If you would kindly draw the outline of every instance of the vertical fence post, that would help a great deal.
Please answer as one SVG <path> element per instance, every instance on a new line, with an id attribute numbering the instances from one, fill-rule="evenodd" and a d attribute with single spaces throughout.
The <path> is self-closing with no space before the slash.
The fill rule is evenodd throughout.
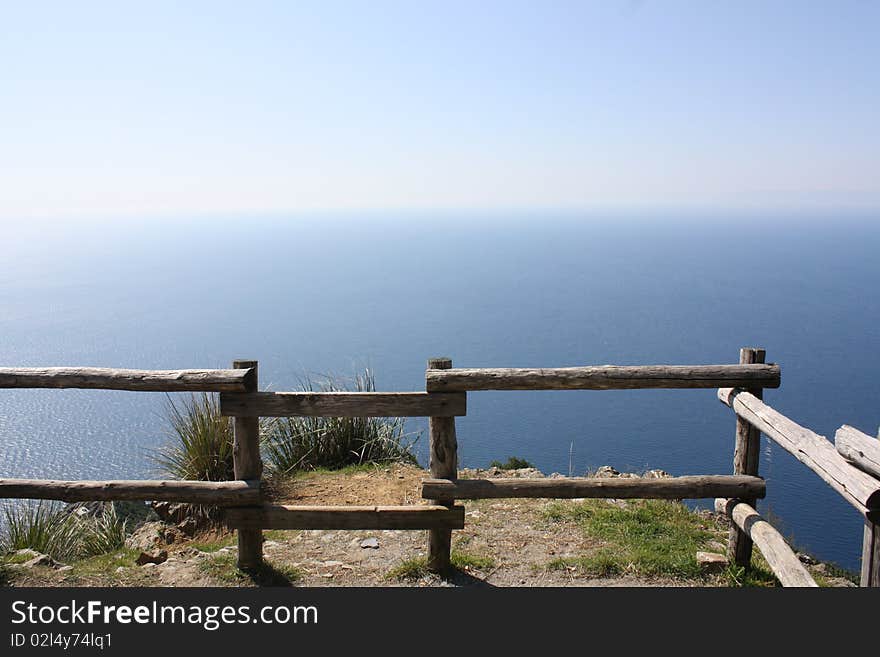
<path id="1" fill-rule="evenodd" d="M 734 461 L 734 474 L 758 476 L 759 467 L 760 443 L 760 432 L 747 421 L 737 416 Z M 728 557 L 731 562 L 745 568 L 750 566 L 753 544 L 751 538 L 734 524 L 731 525 L 728 544 Z M 740 351 L 740 364 L 765 363 L 765 349 L 744 347 Z M 760 399 L 763 397 L 763 388 L 749 388 L 748 391 Z M 757 500 L 743 500 L 743 502 L 755 507 Z"/>
<path id="2" fill-rule="evenodd" d="M 458 467 L 455 417 L 429 417 L 430 458 L 429 467 L 433 478 L 456 480 Z M 428 556 L 428 568 L 434 572 L 441 573 L 449 572 L 451 556 L 451 529 L 430 529 L 429 533 Z M 452 369 L 452 360 L 448 358 L 432 358 L 427 363 L 427 369 Z M 454 500 L 444 500 L 442 501 L 431 501 L 432 504 L 444 504 L 450 506 L 454 505 Z"/>
<path id="3" fill-rule="evenodd" d="M 865 522 L 862 558 L 860 586 L 865 587 L 880 587 L 880 523 L 874 521 L 866 517 Z"/>
<path id="4" fill-rule="evenodd" d="M 234 417 L 234 441 L 233 445 L 234 475 L 237 480 L 256 480 L 261 478 L 263 468 L 260 452 L 259 417 Z M 243 570 L 254 570 L 262 565 L 262 529 L 239 529 L 237 538 L 238 542 L 238 567 Z M 247 392 L 256 392 L 258 388 L 258 362 L 249 360 L 234 360 L 233 369 L 244 369 L 253 368 L 254 375 L 249 384 Z"/>

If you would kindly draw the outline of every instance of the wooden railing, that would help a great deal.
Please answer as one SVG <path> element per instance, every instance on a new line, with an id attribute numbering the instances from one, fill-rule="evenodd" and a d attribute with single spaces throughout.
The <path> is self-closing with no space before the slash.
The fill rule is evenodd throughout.
<path id="1" fill-rule="evenodd" d="M 234 482 L 165 481 L 65 481 L 0 479 L 0 497 L 66 500 L 164 500 L 225 507 L 225 522 L 238 533 L 238 567 L 251 570 L 262 564 L 262 529 L 428 529 L 428 566 L 437 572 L 449 570 L 452 530 L 464 528 L 464 509 L 456 500 L 492 498 L 570 498 L 717 499 L 716 506 L 732 519 L 731 558 L 747 568 L 753 543 L 759 547 L 782 585 L 816 586 L 785 540 L 754 510 L 755 500 L 765 497 L 766 484 L 758 475 L 758 431 L 763 431 L 805 462 L 861 511 L 872 528 L 868 582 L 874 584 L 879 561 L 875 512 L 880 484 L 822 443 L 823 439 L 776 413 L 760 400 L 762 389 L 780 386 L 780 366 L 765 363 L 763 350 L 743 349 L 739 364 L 684 366 L 608 366 L 540 369 L 454 369 L 449 358 L 428 360 L 425 392 L 259 392 L 257 361 L 235 360 L 232 369 L 157 371 L 90 368 L 0 368 L 0 388 L 81 388 L 171 392 L 190 391 L 219 392 L 221 413 L 234 419 Z M 738 414 L 734 475 L 703 475 L 658 479 L 585 478 L 459 480 L 455 418 L 467 414 L 467 392 L 479 390 L 600 390 L 653 388 L 720 388 L 719 396 Z M 259 418 L 297 416 L 356 417 L 428 417 L 431 477 L 422 483 L 423 506 L 291 506 L 267 504 L 262 493 Z"/>
<path id="2" fill-rule="evenodd" d="M 0 479 L 0 498 L 51 499 L 66 501 L 155 500 L 222 506 L 251 505 L 261 499 L 259 476 L 234 481 L 221 482 L 165 480 L 71 481 L 49 480 Z M 202 370 L 140 370 L 84 367 L 18 368 L 1 367 L 0 372 L 0 388 L 69 388 L 138 391 L 183 392 L 243 392 L 256 387 L 256 369 Z"/>
<path id="3" fill-rule="evenodd" d="M 783 448 L 816 474 L 856 509 L 864 517 L 861 586 L 880 587 L 880 466 L 880 442 L 846 425 L 837 431 L 835 438 L 836 446 L 824 437 L 798 424 L 765 403 L 757 393 L 741 389 L 722 388 L 717 391 L 719 399 L 736 413 L 738 419 L 737 434 L 737 450 L 740 451 L 740 439 L 745 436 L 743 451 L 751 454 L 742 468 L 737 458 L 737 468 L 756 475 L 758 469 L 756 445 L 761 432 Z M 751 553 L 752 533 L 739 522 L 735 522 L 739 535 L 730 539 L 728 555 L 740 565 L 747 566 Z M 719 500 L 717 504 L 733 512 L 727 500 Z"/>

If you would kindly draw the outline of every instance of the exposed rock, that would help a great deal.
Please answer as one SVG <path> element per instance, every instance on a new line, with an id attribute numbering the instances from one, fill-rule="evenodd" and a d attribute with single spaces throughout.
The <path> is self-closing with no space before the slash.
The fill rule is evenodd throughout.
<path id="1" fill-rule="evenodd" d="M 598 478 L 605 477 L 618 477 L 621 473 L 611 466 L 605 465 L 597 469 L 593 476 Z"/>
<path id="2" fill-rule="evenodd" d="M 43 554 L 30 548 L 23 548 L 23 549 L 16 550 L 14 554 L 19 557 L 32 559 Z"/>
<path id="3" fill-rule="evenodd" d="M 671 476 L 669 473 L 661 469 L 654 469 L 646 471 L 643 477 L 650 479 L 655 479 L 670 478 Z"/>
<path id="4" fill-rule="evenodd" d="M 185 520 L 190 514 L 189 505 L 181 503 L 158 501 L 153 501 L 151 504 L 152 509 L 159 517 L 163 521 L 170 524 L 176 524 Z"/>
<path id="5" fill-rule="evenodd" d="M 164 562 L 168 559 L 168 554 L 167 550 L 155 550 L 150 552 L 141 552 L 136 561 L 138 565 L 143 566 L 147 564 L 160 564 Z"/>
<path id="6" fill-rule="evenodd" d="M 805 553 L 798 553 L 797 556 L 799 560 L 803 563 L 807 565 L 813 565 L 818 562 L 810 555 Z"/>
<path id="7" fill-rule="evenodd" d="M 67 572 L 73 570 L 74 567 L 71 565 L 63 565 L 59 567 L 56 569 L 60 572 Z"/>
<path id="8" fill-rule="evenodd" d="M 54 567 L 58 565 L 56 561 L 46 554 L 36 553 L 38 555 L 20 565 L 26 568 L 32 568 L 37 566 Z"/>
<path id="9" fill-rule="evenodd" d="M 703 572 L 720 572 L 724 571 L 728 564 L 727 557 L 721 554 L 699 551 L 696 554 L 696 559 L 698 564 Z"/>
<path id="10" fill-rule="evenodd" d="M 360 542 L 360 547 L 366 549 L 379 549 L 379 541 L 376 537 L 371 537 L 365 539 Z"/>
<path id="11" fill-rule="evenodd" d="M 199 528 L 199 524 L 196 518 L 190 516 L 179 522 L 176 526 L 180 531 L 188 536 L 192 536 L 196 533 Z"/>
<path id="12" fill-rule="evenodd" d="M 541 471 L 533 467 L 529 467 L 527 468 L 523 468 L 506 471 L 507 476 L 518 478 L 544 478 L 545 476 Z"/>
<path id="13" fill-rule="evenodd" d="M 139 527 L 125 540 L 125 546 L 131 549 L 145 551 L 150 550 L 165 542 L 163 538 L 165 527 L 163 523 L 157 521 L 145 523 Z"/>

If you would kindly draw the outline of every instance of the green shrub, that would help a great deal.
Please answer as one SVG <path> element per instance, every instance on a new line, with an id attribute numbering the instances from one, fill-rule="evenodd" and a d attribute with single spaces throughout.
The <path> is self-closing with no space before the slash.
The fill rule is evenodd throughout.
<path id="1" fill-rule="evenodd" d="M 263 447 L 266 459 L 273 470 L 281 474 L 320 468 L 337 469 L 352 465 L 398 461 L 416 463 L 411 448 L 415 442 L 405 431 L 405 418 L 360 418 L 294 417 L 277 419 L 267 426 L 264 432 Z M 318 384 L 307 378 L 300 386 L 303 392 L 339 392 L 352 391 L 352 387 L 329 376 Z M 358 392 L 375 392 L 374 374 L 367 369 L 354 378 L 353 389 Z"/>
<path id="2" fill-rule="evenodd" d="M 525 459 L 514 456 L 510 456 L 505 463 L 494 459 L 490 464 L 490 467 L 494 467 L 506 470 L 512 470 L 530 468 L 535 468 L 534 464 Z"/>

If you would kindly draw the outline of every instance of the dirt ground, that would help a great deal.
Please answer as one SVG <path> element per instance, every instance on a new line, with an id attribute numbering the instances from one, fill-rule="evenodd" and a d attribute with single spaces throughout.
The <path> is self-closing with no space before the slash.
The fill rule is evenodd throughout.
<path id="1" fill-rule="evenodd" d="M 466 502 L 466 528 L 453 532 L 453 551 L 467 556 L 466 562 L 448 581 L 418 570 L 409 578 L 391 577 L 392 571 L 426 555 L 427 531 L 265 531 L 264 554 L 274 576 L 258 584 L 290 584 L 300 586 L 719 586 L 727 584 L 721 575 L 707 575 L 698 581 L 634 577 L 590 577 L 573 568 L 549 569 L 546 565 L 555 558 L 577 556 L 599 545 L 572 522 L 545 520 L 541 513 L 550 500 L 483 500 Z M 236 549 L 233 535 L 223 531 L 184 539 L 164 530 L 159 522 L 142 527 L 129 541 L 135 549 L 166 549 L 169 557 L 163 563 L 139 566 L 123 561 L 92 569 L 16 568 L 10 584 L 38 586 L 178 586 L 255 585 L 233 568 Z M 302 505 L 397 505 L 422 504 L 420 482 L 427 474 L 418 467 L 399 465 L 347 472 L 307 475 L 269 489 L 272 502 Z M 479 472 L 470 476 L 489 476 L 496 473 Z"/>

